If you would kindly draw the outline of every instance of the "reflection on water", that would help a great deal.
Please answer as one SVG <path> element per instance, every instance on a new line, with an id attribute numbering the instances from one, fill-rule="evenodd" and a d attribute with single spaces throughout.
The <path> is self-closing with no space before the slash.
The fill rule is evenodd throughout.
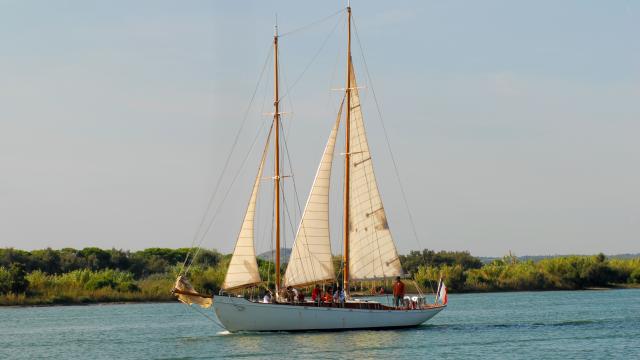
<path id="1" fill-rule="evenodd" d="M 640 358 L 640 289 L 604 291 L 549 292 L 451 295 L 448 308 L 425 325 L 413 329 L 371 331 L 276 333 L 230 333 L 180 304 L 154 304 L 17 308 L 0 308 L 0 358 L 63 358 L 95 360 L 121 358 L 141 359 L 160 358 L 254 358 L 259 359 L 310 358 L 481 358 L 490 354 L 524 359 L 537 358 Z"/>

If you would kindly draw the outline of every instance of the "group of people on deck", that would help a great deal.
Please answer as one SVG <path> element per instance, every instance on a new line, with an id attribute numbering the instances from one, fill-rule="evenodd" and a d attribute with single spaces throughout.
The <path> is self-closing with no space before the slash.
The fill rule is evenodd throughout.
<path id="1" fill-rule="evenodd" d="M 305 303 L 305 298 L 304 293 L 298 289 L 289 286 L 281 293 L 281 297 L 285 302 L 290 303 Z M 271 290 L 267 290 L 263 298 L 262 303 L 272 303 L 273 299 Z"/>
<path id="2" fill-rule="evenodd" d="M 312 292 L 312 301 L 319 304 L 322 303 L 344 303 L 346 298 L 345 293 L 340 286 L 336 286 L 334 292 L 334 287 L 329 286 L 324 293 L 318 284 L 316 284 Z"/>
<path id="3" fill-rule="evenodd" d="M 339 286 L 328 286 L 324 292 L 318 283 L 313 288 L 311 295 L 312 302 L 319 305 L 322 304 L 344 304 L 346 299 L 345 291 Z M 280 294 L 286 303 L 305 303 L 305 297 L 303 292 L 298 289 L 289 286 Z M 405 294 L 405 285 L 398 276 L 393 284 L 393 290 L 394 306 L 398 307 L 403 306 L 403 301 Z M 273 300 L 271 291 L 268 289 L 263 298 L 263 303 L 271 303 Z"/>

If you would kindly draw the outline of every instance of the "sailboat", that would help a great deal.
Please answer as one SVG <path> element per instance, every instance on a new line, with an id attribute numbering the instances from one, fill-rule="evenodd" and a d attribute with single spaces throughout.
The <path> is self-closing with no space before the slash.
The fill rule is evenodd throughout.
<path id="1" fill-rule="evenodd" d="M 398 328 L 418 326 L 430 319 L 446 307 L 446 303 L 427 304 L 423 299 L 415 299 L 397 307 L 350 296 L 351 283 L 395 278 L 403 275 L 400 259 L 390 230 L 375 175 L 364 124 L 355 72 L 351 54 L 351 7 L 347 6 L 347 74 L 343 100 L 325 146 L 301 219 L 283 279 L 281 275 L 280 243 L 281 237 L 280 202 L 281 198 L 280 145 L 280 108 L 278 64 L 278 37 L 277 28 L 273 38 L 274 60 L 274 109 L 272 126 L 269 131 L 242 224 L 220 294 L 214 297 L 200 294 L 192 287 L 184 273 L 178 277 L 172 292 L 183 302 L 213 309 L 222 326 L 230 331 L 294 331 Z M 329 226 L 329 200 L 332 165 L 343 109 L 345 133 L 343 207 L 343 242 L 342 277 L 343 301 L 336 302 L 308 301 L 294 302 L 282 295 L 289 289 L 336 282 L 331 246 Z M 275 277 L 274 300 L 265 302 L 237 295 L 238 291 L 263 284 L 259 271 L 254 242 L 254 228 L 258 195 L 265 165 L 272 138 L 274 153 Z"/>

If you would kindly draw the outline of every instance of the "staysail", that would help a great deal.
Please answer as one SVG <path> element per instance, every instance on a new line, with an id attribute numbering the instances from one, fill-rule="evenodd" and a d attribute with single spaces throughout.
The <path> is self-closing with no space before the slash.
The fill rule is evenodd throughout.
<path id="1" fill-rule="evenodd" d="M 231 290 L 255 284 L 260 283 L 261 279 L 259 274 L 254 245 L 254 228 L 257 197 L 270 140 L 271 130 L 270 131 L 263 152 L 258 172 L 254 183 L 252 192 L 246 212 L 230 263 L 222 287 L 223 290 Z"/>
<path id="2" fill-rule="evenodd" d="M 349 73 L 351 86 L 350 119 L 350 206 L 349 237 L 350 241 L 349 262 L 349 272 L 351 280 L 364 280 L 384 278 L 401 275 L 402 269 L 396 248 L 388 225 L 387 218 L 382 202 L 375 177 L 370 153 L 365 131 L 358 90 L 353 65 Z"/>
<path id="3" fill-rule="evenodd" d="M 284 278 L 284 286 L 300 286 L 325 281 L 334 280 L 335 277 L 331 251 L 329 225 L 329 199 L 330 179 L 335 146 L 342 110 L 342 104 L 324 151 L 303 214 L 292 249 L 291 255 Z"/>

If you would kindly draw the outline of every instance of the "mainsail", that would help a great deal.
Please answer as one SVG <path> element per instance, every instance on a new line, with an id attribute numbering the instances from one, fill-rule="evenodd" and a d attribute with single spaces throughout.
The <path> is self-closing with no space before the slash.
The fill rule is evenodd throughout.
<path id="1" fill-rule="evenodd" d="M 349 73 L 351 86 L 350 119 L 350 185 L 349 254 L 349 272 L 351 280 L 365 280 L 383 278 L 401 275 L 402 270 L 397 251 L 390 232 L 385 211 L 382 202 L 375 177 L 367 140 L 353 66 L 351 66 Z"/>
<path id="2" fill-rule="evenodd" d="M 291 255 L 284 278 L 284 286 L 300 286 L 325 281 L 334 280 L 335 277 L 330 244 L 329 219 L 329 194 L 332 163 L 342 109 L 342 104 L 324 151 L 304 211 L 296 236 Z"/>
<path id="3" fill-rule="evenodd" d="M 225 290 L 230 290 L 255 284 L 260 283 L 261 279 L 259 274 L 254 245 L 254 228 L 257 197 L 268 148 L 270 140 L 271 130 L 270 131 L 263 152 L 258 172 L 254 184 L 253 189 L 246 212 L 236 244 L 226 275 L 222 288 Z"/>

